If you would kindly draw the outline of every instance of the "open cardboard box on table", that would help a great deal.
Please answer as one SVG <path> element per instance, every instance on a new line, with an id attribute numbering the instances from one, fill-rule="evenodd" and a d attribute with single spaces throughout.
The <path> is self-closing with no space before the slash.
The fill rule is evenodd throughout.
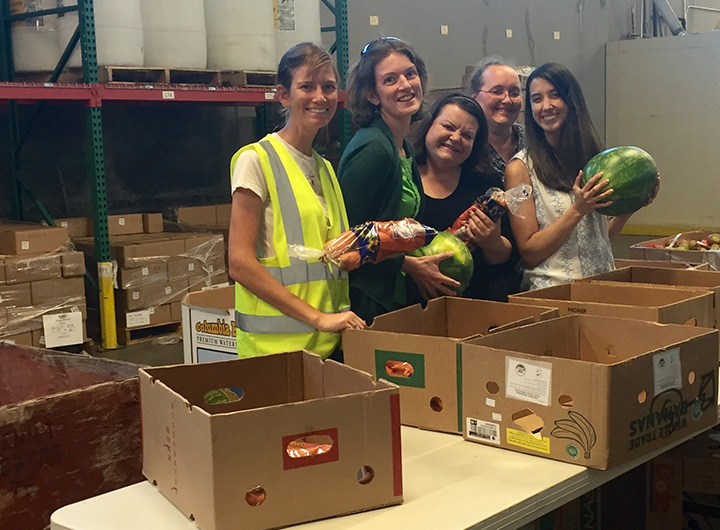
<path id="1" fill-rule="evenodd" d="M 713 328 L 714 318 L 713 295 L 710 291 L 688 288 L 645 286 L 597 281 L 575 281 L 577 282 L 539 289 L 509 296 L 509 302 L 558 308 L 561 316 L 568 314 L 580 314 L 638 319 L 664 323 L 689 324 Z"/>
<path id="2" fill-rule="evenodd" d="M 143 429 L 143 473 L 168 499 L 203 530 L 256 530 L 273 528 L 402 502 L 402 473 L 398 387 L 386 381 L 375 381 L 367 374 L 307 352 L 299 351 L 228 361 L 143 369 L 140 373 Z M 320 450 L 303 457 L 303 451 Z"/>
<path id="3" fill-rule="evenodd" d="M 630 257 L 635 259 L 673 261 L 688 263 L 707 263 L 713 270 L 720 270 L 720 252 L 716 251 L 688 250 L 682 250 L 675 248 L 662 248 L 677 237 L 680 240 L 701 240 L 705 238 L 709 235 L 718 232 L 708 231 L 693 231 L 682 233 L 678 236 L 672 236 L 645 241 L 635 244 L 630 247 Z"/>
<path id="4" fill-rule="evenodd" d="M 618 282 L 658 286 L 664 287 L 697 288 L 706 289 L 713 293 L 714 299 L 715 315 L 712 327 L 717 327 L 720 322 L 720 272 L 708 270 L 670 269 L 632 266 L 585 278 L 581 281 L 589 280 Z"/>
<path id="5" fill-rule="evenodd" d="M 473 339 L 462 344 L 462 378 L 465 439 L 576 464 L 604 469 L 626 462 L 680 439 L 709 428 L 717 423 L 718 330 L 606 317 L 571 315 Z"/>
<path id="6" fill-rule="evenodd" d="M 544 307 L 535 307 L 452 297 L 442 297 L 429 301 L 425 309 L 418 304 L 379 316 L 367 330 L 346 330 L 343 334 L 344 363 L 400 385 L 402 423 L 426 429 L 452 433 L 462 432 L 459 402 L 460 395 L 459 344 L 465 339 L 558 316 L 557 310 Z M 412 370 L 412 375 L 394 372 L 388 364 Z"/>

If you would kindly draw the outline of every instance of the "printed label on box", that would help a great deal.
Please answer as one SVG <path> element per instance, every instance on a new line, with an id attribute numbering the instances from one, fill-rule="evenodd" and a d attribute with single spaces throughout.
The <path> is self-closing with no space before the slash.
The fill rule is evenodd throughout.
<path id="1" fill-rule="evenodd" d="M 120 226 L 124 226 L 125 224 L 125 218 L 121 217 L 118 219 L 118 223 Z"/>
<path id="2" fill-rule="evenodd" d="M 188 264 L 188 270 L 190 271 L 194 271 L 195 269 L 195 264 L 191 262 L 189 263 Z"/>
<path id="3" fill-rule="evenodd" d="M 143 276 L 147 276 L 149 274 L 149 270 L 148 267 L 142 267 L 141 272 L 141 273 Z"/>
<path id="4" fill-rule="evenodd" d="M 172 288 L 170 286 L 166 286 L 168 287 L 165 287 L 164 291 L 166 295 L 170 295 L 172 292 Z"/>
<path id="5" fill-rule="evenodd" d="M 531 450 L 546 454 L 550 454 L 550 439 L 540 436 L 534 435 L 531 433 L 508 428 L 506 430 L 506 437 L 507 443 Z"/>
<path id="6" fill-rule="evenodd" d="M 139 300 L 140 296 L 140 295 L 139 291 L 136 291 L 132 292 L 132 299 L 135 300 Z"/>
<path id="7" fill-rule="evenodd" d="M 500 445 L 500 428 L 499 424 L 466 417 L 468 437 L 493 444 Z"/>
<path id="8" fill-rule="evenodd" d="M 535 361 L 531 362 L 527 360 L 506 357 L 506 396 L 520 400 L 549 406 L 550 402 L 552 367 L 551 363 Z"/>
<path id="9" fill-rule="evenodd" d="M 682 375 L 679 348 L 673 348 L 653 355 L 653 362 L 654 396 L 656 396 L 664 391 L 675 388 L 682 389 Z"/>
<path id="10" fill-rule="evenodd" d="M 21 249 L 24 250 L 29 250 L 30 246 L 30 242 L 28 241 L 22 241 L 21 244 Z"/>
<path id="11" fill-rule="evenodd" d="M 83 337 L 82 314 L 79 312 L 72 312 L 48 315 L 43 315 L 43 330 L 45 338 L 45 345 L 49 348 L 70 345 L 79 344 L 83 342 Z"/>
<path id="12" fill-rule="evenodd" d="M 132 312 L 126 314 L 126 324 L 128 328 L 131 328 L 150 325 L 150 310 L 143 310 L 141 311 Z"/>

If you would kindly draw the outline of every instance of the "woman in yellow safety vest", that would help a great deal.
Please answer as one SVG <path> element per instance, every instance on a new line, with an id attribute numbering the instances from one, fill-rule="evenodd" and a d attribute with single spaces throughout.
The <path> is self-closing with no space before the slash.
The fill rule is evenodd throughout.
<path id="1" fill-rule="evenodd" d="M 277 98 L 285 109 L 287 120 L 283 129 L 241 149 L 231 159 L 232 211 L 229 239 L 229 273 L 236 282 L 235 313 L 239 357 L 247 357 L 306 348 L 326 358 L 339 346 L 341 330 L 365 328 L 365 323 L 350 310 L 347 275 L 317 259 L 306 260 L 297 258 L 288 250 L 296 246 L 322 249 L 325 242 L 348 229 L 347 213 L 332 166 L 311 147 L 319 129 L 327 125 L 335 113 L 338 102 L 338 74 L 327 52 L 313 43 L 300 43 L 286 52 L 278 67 Z"/>

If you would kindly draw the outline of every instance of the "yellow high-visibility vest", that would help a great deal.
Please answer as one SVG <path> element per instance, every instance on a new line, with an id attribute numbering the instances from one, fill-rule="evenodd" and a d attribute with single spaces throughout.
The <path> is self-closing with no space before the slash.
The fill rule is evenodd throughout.
<path id="1" fill-rule="evenodd" d="M 246 150 L 253 149 L 257 152 L 267 184 L 273 212 L 273 243 L 275 257 L 257 256 L 258 260 L 270 274 L 294 294 L 322 312 L 333 313 L 350 310 L 348 274 L 319 260 L 302 260 L 288 255 L 288 245 L 299 245 L 321 250 L 325 242 L 339 235 L 348 228 L 347 216 L 340 188 L 331 165 L 313 150 L 313 155 L 317 162 L 328 215 L 327 218 L 313 189 L 285 146 L 270 134 L 258 142 L 244 147 L 231 158 L 231 176 L 238 156 Z M 238 353 L 241 358 L 302 349 L 306 349 L 327 358 L 340 343 L 340 334 L 321 332 L 309 325 L 285 314 L 248 291 L 240 283 L 236 283 L 235 314 Z"/>

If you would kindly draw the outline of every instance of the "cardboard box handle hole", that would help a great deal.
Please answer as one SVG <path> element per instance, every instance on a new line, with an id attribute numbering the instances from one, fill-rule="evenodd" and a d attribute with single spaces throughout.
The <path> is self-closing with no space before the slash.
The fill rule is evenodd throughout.
<path id="1" fill-rule="evenodd" d="M 405 361 L 389 360 L 385 364 L 385 370 L 387 374 L 394 377 L 409 378 L 414 374 L 414 369 L 411 363 Z"/>
<path id="2" fill-rule="evenodd" d="M 265 500 L 266 496 L 266 492 L 262 486 L 257 486 L 246 492 L 245 499 L 247 504 L 254 507 L 261 505 Z"/>
<path id="3" fill-rule="evenodd" d="M 369 484 L 373 480 L 375 475 L 374 470 L 371 466 L 365 465 L 358 469 L 356 476 L 357 476 L 357 480 L 359 484 L 364 485 Z"/>
<path id="4" fill-rule="evenodd" d="M 437 412 L 441 412 L 443 409 L 443 404 L 442 399 L 436 396 L 430 400 L 430 407 L 433 411 Z"/>
<path id="5" fill-rule="evenodd" d="M 493 381 L 490 381 L 486 383 L 486 390 L 491 394 L 497 394 L 499 391 L 499 386 L 497 382 Z"/>
<path id="6" fill-rule="evenodd" d="M 558 403 L 564 408 L 570 408 L 574 405 L 574 400 L 572 396 L 566 395 L 561 395 L 558 399 Z"/>
<path id="7" fill-rule="evenodd" d="M 646 399 L 647 399 L 647 395 L 646 391 L 641 391 L 638 395 L 638 402 L 641 404 L 645 403 Z"/>
<path id="8" fill-rule="evenodd" d="M 225 387 L 223 388 L 211 389 L 204 394 L 204 400 L 206 404 L 215 405 L 240 401 L 244 396 L 244 392 L 242 388 L 238 387 Z"/>
<path id="9" fill-rule="evenodd" d="M 321 454 L 328 453 L 334 447 L 334 441 L 331 436 L 325 434 L 321 435 L 309 435 L 298 438 L 289 442 L 285 449 L 287 454 L 292 458 L 304 458 L 316 456 Z"/>

